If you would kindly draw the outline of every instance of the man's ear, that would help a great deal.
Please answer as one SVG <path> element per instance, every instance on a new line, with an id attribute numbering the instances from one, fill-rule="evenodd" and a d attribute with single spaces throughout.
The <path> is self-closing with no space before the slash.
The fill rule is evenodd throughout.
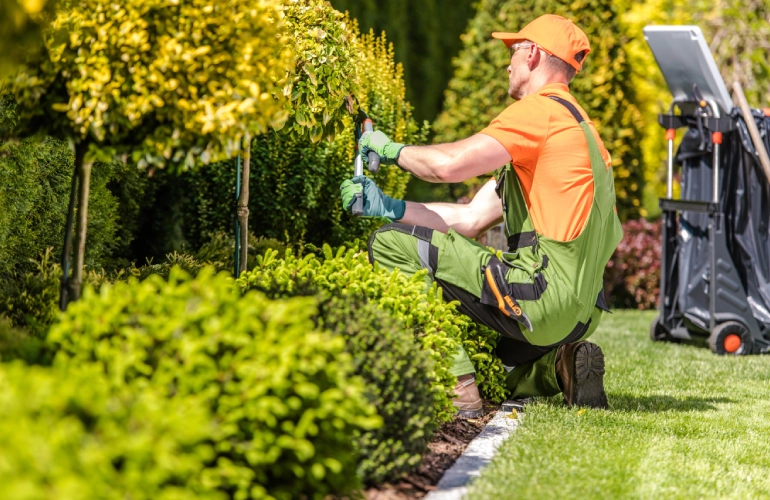
<path id="1" fill-rule="evenodd" d="M 530 71 L 534 70 L 540 63 L 543 56 L 540 49 L 534 44 L 529 48 L 529 52 L 527 55 L 527 64 Z"/>

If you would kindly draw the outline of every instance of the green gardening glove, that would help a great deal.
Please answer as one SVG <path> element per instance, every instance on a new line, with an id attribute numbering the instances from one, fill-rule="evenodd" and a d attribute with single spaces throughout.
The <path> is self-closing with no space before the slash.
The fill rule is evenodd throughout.
<path id="1" fill-rule="evenodd" d="M 363 193 L 363 217 L 384 217 L 394 221 L 400 220 L 404 216 L 406 205 L 405 201 L 392 198 L 384 194 L 376 185 L 372 180 L 365 176 L 357 176 L 350 180 L 346 180 L 340 185 L 342 204 L 345 210 L 350 211 L 355 200 L 355 193 Z"/>
<path id="2" fill-rule="evenodd" d="M 379 155 L 382 164 L 390 165 L 397 164 L 398 155 L 406 145 L 394 142 L 386 135 L 380 131 L 365 132 L 359 140 L 359 149 L 365 162 L 368 162 L 368 155 L 369 151 L 373 151 Z"/>

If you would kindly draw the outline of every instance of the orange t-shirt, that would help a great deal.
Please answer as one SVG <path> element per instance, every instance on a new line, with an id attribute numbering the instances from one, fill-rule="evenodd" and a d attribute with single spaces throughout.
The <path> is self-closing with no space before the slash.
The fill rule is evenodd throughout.
<path id="1" fill-rule="evenodd" d="M 592 205 L 594 184 L 587 143 L 584 132 L 568 109 L 563 105 L 544 96 L 553 95 L 563 98 L 573 104 L 587 121 L 598 144 L 606 165 L 610 168 L 611 158 L 592 123 L 564 84 L 552 83 L 510 105 L 481 132 L 498 140 L 510 153 L 513 167 L 518 176 L 535 230 L 546 237 L 560 241 L 568 241 L 577 237 L 586 224 Z"/>

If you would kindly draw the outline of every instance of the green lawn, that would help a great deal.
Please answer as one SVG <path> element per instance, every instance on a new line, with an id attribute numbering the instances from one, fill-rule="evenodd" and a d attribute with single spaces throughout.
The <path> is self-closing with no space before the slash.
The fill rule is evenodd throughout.
<path id="1" fill-rule="evenodd" d="M 620 311 L 606 317 L 592 340 L 603 346 L 607 365 L 605 384 L 611 407 L 609 411 L 568 409 L 562 406 L 560 397 L 540 401 L 528 407 L 522 425 L 502 447 L 498 455 L 472 486 L 470 498 L 770 498 L 770 356 L 717 357 L 706 348 L 651 342 L 647 334 L 655 312 Z"/>

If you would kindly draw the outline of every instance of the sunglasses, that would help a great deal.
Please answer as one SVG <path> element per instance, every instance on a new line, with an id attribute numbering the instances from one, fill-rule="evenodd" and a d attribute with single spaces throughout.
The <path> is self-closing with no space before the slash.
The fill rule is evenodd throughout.
<path id="1" fill-rule="evenodd" d="M 511 58 L 518 49 L 528 48 L 535 44 L 531 42 L 520 42 L 512 44 L 509 48 L 510 52 L 510 53 Z"/>

